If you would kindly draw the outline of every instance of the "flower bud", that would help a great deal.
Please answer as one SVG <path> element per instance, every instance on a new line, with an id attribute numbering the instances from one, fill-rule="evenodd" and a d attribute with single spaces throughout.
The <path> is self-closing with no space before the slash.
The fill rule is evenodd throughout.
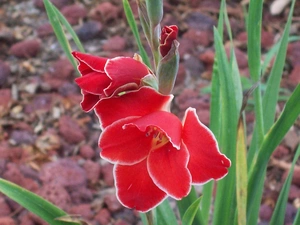
<path id="1" fill-rule="evenodd" d="M 164 57 L 168 54 L 171 49 L 173 42 L 173 41 L 177 39 L 178 29 L 179 28 L 175 25 L 170 25 L 172 26 L 166 26 L 162 29 L 160 41 L 160 47 L 159 45 L 160 51 L 160 53 L 162 57 Z"/>

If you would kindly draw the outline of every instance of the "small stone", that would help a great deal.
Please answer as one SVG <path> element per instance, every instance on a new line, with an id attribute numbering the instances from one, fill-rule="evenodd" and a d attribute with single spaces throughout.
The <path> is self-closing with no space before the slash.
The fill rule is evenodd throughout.
<path id="1" fill-rule="evenodd" d="M 199 59 L 204 63 L 207 65 L 211 66 L 212 64 L 213 66 L 215 54 L 214 51 L 213 51 L 209 49 L 199 55 Z"/>
<path id="2" fill-rule="evenodd" d="M 130 224 L 125 221 L 121 219 L 118 219 L 115 223 L 115 225 L 128 225 Z"/>
<path id="3" fill-rule="evenodd" d="M 59 121 L 59 131 L 65 140 L 71 144 L 77 144 L 85 139 L 83 132 L 76 121 L 70 117 L 68 116 L 62 116 Z"/>
<path id="4" fill-rule="evenodd" d="M 81 145 L 79 152 L 82 157 L 86 159 L 92 159 L 95 155 L 95 151 L 91 146 L 87 145 L 83 145 L 82 147 Z"/>
<path id="5" fill-rule="evenodd" d="M 246 53 L 242 51 L 238 48 L 235 48 L 234 50 L 237 61 L 238 67 L 240 69 L 244 69 L 248 67 L 248 58 Z M 228 48 L 230 47 L 226 48 L 227 57 L 229 58 L 230 56 L 230 48 Z"/>
<path id="6" fill-rule="evenodd" d="M 288 148 L 287 148 L 283 145 L 279 145 L 275 150 L 272 155 L 273 155 L 274 158 L 281 159 L 285 156 L 289 154 L 289 152 Z"/>
<path id="7" fill-rule="evenodd" d="M 259 218 L 263 221 L 270 221 L 270 220 L 272 216 L 273 210 L 270 206 L 266 204 L 262 204 L 260 207 L 259 214 Z"/>
<path id="8" fill-rule="evenodd" d="M 29 114 L 37 112 L 37 111 L 46 112 L 51 110 L 53 106 L 53 95 L 49 94 L 37 94 L 39 95 L 35 95 L 35 96 L 31 102 L 25 106 L 25 110 L 24 111 Z"/>
<path id="9" fill-rule="evenodd" d="M 40 40 L 34 39 L 32 40 L 25 40 L 17 43 L 13 45 L 12 46 L 9 51 L 10 53 L 11 54 L 19 58 L 29 58 L 34 57 L 37 55 L 41 48 L 41 44 Z"/>
<path id="10" fill-rule="evenodd" d="M 71 198 L 67 191 L 62 185 L 58 183 L 52 182 L 53 183 L 48 183 L 44 184 L 38 192 L 38 196 L 39 195 L 49 201 L 56 205 L 64 210 L 68 210 L 70 206 L 71 200 Z"/>
<path id="11" fill-rule="evenodd" d="M 113 37 L 112 37 L 107 40 L 107 41 L 102 47 L 104 51 L 123 51 L 125 50 L 127 41 L 122 37 L 118 35 Z"/>
<path id="12" fill-rule="evenodd" d="M 12 103 L 12 99 L 11 90 L 9 89 L 0 89 L 0 117 L 4 115 L 10 111 L 10 107 Z"/>
<path id="13" fill-rule="evenodd" d="M 90 161 L 92 160 L 88 160 L 84 163 L 83 168 L 85 169 L 87 176 L 88 181 L 92 184 L 96 184 L 99 181 L 101 170 L 100 164 L 96 162 Z"/>
<path id="14" fill-rule="evenodd" d="M 287 57 L 291 62 L 292 66 L 295 67 L 300 64 L 299 57 L 300 59 L 300 41 L 296 41 L 296 42 L 289 43 L 288 46 L 287 53 Z"/>
<path id="15" fill-rule="evenodd" d="M 35 225 L 35 224 L 31 218 L 29 214 L 30 213 L 25 213 L 27 214 L 21 214 L 18 218 L 20 222 L 20 225 Z"/>
<path id="16" fill-rule="evenodd" d="M 64 160 L 60 160 L 53 162 L 47 163 L 42 166 L 40 174 L 40 179 L 45 183 L 50 183 L 55 182 L 59 184 L 68 189 L 73 190 L 81 186 L 86 186 L 86 183 L 87 179 L 85 171 L 76 163 L 69 159 L 62 159 Z"/>
<path id="17" fill-rule="evenodd" d="M 108 2 L 104 2 L 97 5 L 91 10 L 90 17 L 95 20 L 103 22 L 107 22 L 115 20 L 119 17 L 119 8 L 111 3 L 112 2 L 106 1 Z"/>
<path id="18" fill-rule="evenodd" d="M 11 133 L 10 138 L 14 145 L 27 144 L 33 144 L 35 142 L 35 138 L 33 134 L 30 132 L 26 130 L 15 130 Z"/>
<path id="19" fill-rule="evenodd" d="M 108 208 L 111 212 L 115 212 L 123 208 L 123 207 L 118 200 L 115 194 L 109 194 L 104 197 L 104 201 Z"/>
<path id="20" fill-rule="evenodd" d="M 199 119 L 204 125 L 209 126 L 210 120 L 210 110 L 208 109 L 199 109 L 201 110 L 197 110 L 197 114 L 199 118 Z"/>
<path id="21" fill-rule="evenodd" d="M 9 217 L 0 217 L 0 224 L 3 225 L 16 225 L 15 221 L 11 218 Z"/>
<path id="22" fill-rule="evenodd" d="M 113 164 L 107 163 L 106 163 L 100 168 L 102 168 L 101 173 L 102 171 L 103 179 L 104 181 L 107 186 L 112 186 L 114 185 L 113 168 Z"/>
<path id="23" fill-rule="evenodd" d="M 6 203 L 5 198 L 5 197 L 0 195 L 0 217 L 7 216 L 11 213 L 11 210 L 8 204 Z"/>
<path id="24" fill-rule="evenodd" d="M 193 42 L 195 44 L 193 45 L 198 45 L 206 47 L 210 45 L 212 43 L 213 39 L 213 34 L 211 31 L 203 30 L 189 29 L 183 36 L 183 38 L 187 39 Z"/>
<path id="25" fill-rule="evenodd" d="M 212 31 L 214 26 L 216 25 L 216 21 L 213 18 L 206 15 L 198 11 L 193 11 L 195 12 L 191 12 L 186 18 L 186 23 L 188 24 L 189 28 L 191 28 L 199 30 L 210 30 Z"/>
<path id="26" fill-rule="evenodd" d="M 267 49 L 273 46 L 274 44 L 274 35 L 271 33 L 263 30 L 261 36 L 261 44 L 262 48 Z"/>
<path id="27" fill-rule="evenodd" d="M 55 76 L 59 78 L 64 79 L 71 78 L 74 72 L 74 69 L 72 65 L 68 59 L 66 58 L 60 58 L 52 64 L 49 69 L 51 75 Z"/>
<path id="28" fill-rule="evenodd" d="M 40 38 L 42 38 L 50 35 L 53 34 L 53 29 L 51 24 L 50 23 L 46 23 L 41 25 L 37 28 L 37 33 Z"/>
<path id="29" fill-rule="evenodd" d="M 284 221 L 286 225 L 288 223 L 293 223 L 293 221 L 297 213 L 297 209 L 290 203 L 287 203 L 285 217 Z"/>
<path id="30" fill-rule="evenodd" d="M 73 4 L 73 5 L 69 5 L 62 8 L 61 11 L 61 12 L 65 17 L 71 25 L 73 25 L 78 24 L 79 20 L 87 16 L 87 11 L 83 4 Z"/>
<path id="31" fill-rule="evenodd" d="M 99 211 L 96 215 L 94 219 L 101 225 L 106 225 L 110 224 L 111 216 L 109 210 L 105 208 L 104 208 L 100 210 Z"/>
<path id="32" fill-rule="evenodd" d="M 76 32 L 78 36 L 81 41 L 86 41 L 91 40 L 100 36 L 101 34 L 102 29 L 102 25 L 100 22 L 91 20 L 93 21 L 84 22 L 82 25 Z"/>
<path id="33" fill-rule="evenodd" d="M 93 215 L 92 208 L 91 210 L 91 205 L 89 204 L 81 204 L 79 205 L 73 206 L 69 211 L 70 214 L 75 214 L 76 216 L 76 214 L 81 216 L 85 219 L 92 219 Z"/>
<path id="34" fill-rule="evenodd" d="M 63 8 L 64 6 L 69 5 L 73 3 L 73 0 L 50 0 L 50 2 L 51 2 L 59 9 Z M 44 9 L 44 5 L 43 0 L 35 0 L 34 3 L 34 4 L 37 8 Z"/>
<path id="35" fill-rule="evenodd" d="M 8 64 L 7 63 L 0 60 L 0 87 L 4 86 L 7 82 L 8 78 L 10 74 L 10 68 Z"/>
<path id="36" fill-rule="evenodd" d="M 297 198 L 299 198 L 300 200 L 300 187 L 296 186 L 298 185 L 291 184 L 288 197 L 289 200 L 292 201 Z"/>
<path id="37" fill-rule="evenodd" d="M 300 64 L 297 64 L 293 69 L 288 78 L 288 84 L 293 87 L 297 87 L 295 86 L 300 83 Z"/>
<path id="38" fill-rule="evenodd" d="M 184 57 L 184 65 L 188 74 L 189 74 L 193 77 L 197 78 L 200 77 L 200 74 L 205 71 L 205 68 L 203 63 L 197 58 L 192 55 L 187 55 L 187 57 Z"/>
<path id="39" fill-rule="evenodd" d="M 291 149 L 292 150 L 296 149 L 296 148 L 298 145 L 300 141 L 300 137 L 297 133 L 297 131 L 293 128 L 291 128 L 287 133 L 284 140 L 285 145 Z"/>

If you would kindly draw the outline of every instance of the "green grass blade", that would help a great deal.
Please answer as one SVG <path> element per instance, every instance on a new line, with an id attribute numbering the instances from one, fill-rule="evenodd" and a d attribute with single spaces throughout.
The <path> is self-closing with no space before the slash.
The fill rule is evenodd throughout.
<path id="1" fill-rule="evenodd" d="M 182 219 L 182 225 L 190 225 L 194 224 L 193 222 L 198 211 L 200 206 L 201 198 L 202 197 L 200 197 L 190 205 L 190 206 L 185 213 Z M 204 225 L 203 219 L 201 217 L 201 220 L 197 222 L 197 225 Z"/>
<path id="2" fill-rule="evenodd" d="M 278 99 L 280 84 L 286 58 L 286 54 L 288 42 L 289 33 L 295 4 L 295 0 L 293 0 L 291 6 L 290 11 L 280 44 L 278 53 L 276 58 L 268 80 L 266 90 L 263 98 L 264 126 L 264 131 L 268 131 L 274 122 L 275 119 L 276 107 Z"/>
<path id="3" fill-rule="evenodd" d="M 255 224 L 256 221 L 252 218 L 258 214 L 260 200 L 261 198 L 265 173 L 269 159 L 275 148 L 279 145 L 283 138 L 299 115 L 300 113 L 300 83 L 298 85 L 287 102 L 279 118 L 271 128 L 265 136 L 264 140 L 258 154 L 257 160 L 252 168 L 249 179 L 248 186 L 248 190 L 247 215 L 248 225 Z"/>
<path id="4" fill-rule="evenodd" d="M 245 225 L 246 223 L 246 215 L 247 195 L 247 181 L 248 183 L 247 174 L 247 163 L 246 156 L 247 148 L 246 149 L 245 135 L 244 124 L 243 119 L 241 114 L 241 117 L 239 121 L 237 138 L 236 159 L 236 186 L 237 192 L 236 190 L 237 196 L 237 224 L 240 225 Z"/>
<path id="5" fill-rule="evenodd" d="M 216 197 L 215 202 L 213 220 L 213 224 L 217 225 L 222 224 L 231 224 L 234 218 L 235 207 L 231 207 L 236 204 L 235 191 L 235 174 L 236 164 L 235 155 L 236 143 L 237 125 L 239 114 L 236 103 L 235 97 L 236 93 L 234 88 L 235 86 L 234 82 L 236 82 L 233 78 L 231 71 L 231 66 L 229 65 L 221 37 L 216 29 L 214 29 L 214 34 L 215 46 L 218 63 L 218 70 L 223 72 L 219 75 L 220 82 L 221 104 L 221 117 L 222 122 L 220 142 L 221 146 L 220 145 L 221 151 L 232 161 L 232 165 L 227 176 L 218 182 Z"/>
<path id="6" fill-rule="evenodd" d="M 149 67 L 151 67 L 151 65 L 147 54 L 142 44 L 138 30 L 137 25 L 135 21 L 133 13 L 129 3 L 128 0 L 123 0 L 123 5 L 126 17 L 129 25 L 132 31 L 134 36 L 140 52 L 140 54 L 145 64 Z"/>
<path id="7" fill-rule="evenodd" d="M 291 168 L 283 186 L 279 196 L 277 200 L 276 206 L 273 212 L 271 220 L 269 224 L 269 225 L 284 224 L 284 220 L 285 216 L 287 201 L 293 175 L 295 165 L 300 155 L 300 145 L 299 145 L 296 151 L 292 164 Z"/>
<path id="8" fill-rule="evenodd" d="M 57 39 L 66 55 L 72 64 L 75 70 L 76 72 L 77 70 L 77 64 L 71 53 L 73 51 L 72 50 L 66 36 L 61 24 L 61 23 L 54 7 L 52 3 L 48 0 L 44 0 L 44 3 L 47 14 L 50 22 L 52 26 Z"/>
<path id="9" fill-rule="evenodd" d="M 85 51 L 83 46 L 77 35 L 70 24 L 69 23 L 59 10 L 53 5 L 53 8 L 57 15 L 57 16 L 62 24 L 64 25 L 66 29 L 70 34 L 73 40 L 79 51 L 84 53 Z"/>
<path id="10" fill-rule="evenodd" d="M 157 225 L 178 225 L 177 220 L 173 211 L 170 206 L 169 202 L 166 198 L 157 208 L 156 206 L 156 213 Z"/>
<path id="11" fill-rule="evenodd" d="M 254 83 L 260 81 L 261 71 L 261 30 L 262 18 L 263 0 L 251 0 L 249 4 L 248 21 L 247 27 L 248 37 L 247 50 L 248 48 L 248 58 L 249 70 L 251 78 Z M 260 85 L 254 90 L 254 102 L 255 100 L 254 108 L 256 120 L 254 129 L 255 133 L 252 138 L 251 147 L 248 153 L 248 166 L 250 167 L 258 149 L 262 142 L 264 134 L 264 127 L 261 90 Z"/>
<path id="12" fill-rule="evenodd" d="M 177 204 L 181 218 L 183 219 L 183 218 L 186 213 L 188 209 L 193 203 L 194 202 L 198 199 L 198 196 L 194 187 L 193 186 L 190 192 L 187 197 L 186 197 L 179 201 L 177 201 Z M 199 207 L 197 208 L 199 209 L 194 212 L 196 213 L 194 217 L 195 218 L 192 224 L 195 225 L 201 224 L 203 223 L 202 212 L 201 212 Z"/>
<path id="13" fill-rule="evenodd" d="M 299 208 L 295 217 L 293 225 L 299 225 L 300 223 L 300 208 Z"/>
<path id="14" fill-rule="evenodd" d="M 48 223 L 52 225 L 77 225 L 80 223 L 75 223 L 63 222 L 56 220 L 57 218 L 68 215 L 64 211 L 58 208 L 51 203 L 42 198 L 37 195 L 22 188 L 10 182 L 0 178 L 0 191 L 5 195 L 33 213 Z"/>

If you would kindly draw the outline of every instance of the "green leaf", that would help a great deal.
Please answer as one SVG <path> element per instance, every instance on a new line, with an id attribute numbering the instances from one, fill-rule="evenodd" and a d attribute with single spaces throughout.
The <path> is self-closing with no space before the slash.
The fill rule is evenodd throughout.
<path id="1" fill-rule="evenodd" d="M 182 225 L 192 225 L 196 215 L 199 209 L 200 204 L 201 200 L 201 197 L 200 197 L 190 205 L 188 209 L 186 211 L 182 219 Z M 204 225 L 204 222 L 202 221 L 200 221 L 196 224 L 199 225 Z"/>
<path id="2" fill-rule="evenodd" d="M 183 218 L 186 213 L 188 209 L 193 203 L 194 202 L 198 199 L 198 196 L 194 187 L 193 186 L 190 192 L 186 197 L 181 200 L 177 201 L 177 204 L 181 218 L 183 219 Z M 200 208 L 198 208 L 198 209 L 195 213 L 197 214 L 193 217 L 195 218 L 192 224 L 195 225 L 202 224 L 203 222 L 202 214 L 201 213 Z"/>
<path id="3" fill-rule="evenodd" d="M 221 103 L 221 122 L 222 120 L 221 134 L 219 142 L 221 151 L 231 160 L 232 165 L 226 177 L 219 181 L 216 195 L 213 219 L 213 224 L 217 225 L 222 224 L 229 224 L 233 222 L 235 211 L 235 207 L 231 207 L 236 203 L 235 186 L 235 176 L 236 164 L 235 155 L 237 132 L 237 126 L 239 115 L 239 110 L 237 110 L 235 84 L 234 76 L 232 74 L 231 67 L 228 62 L 221 38 L 217 30 L 214 28 L 214 34 L 215 46 L 218 63 L 218 70 L 223 72 L 219 76 L 220 83 Z"/>
<path id="4" fill-rule="evenodd" d="M 145 64 L 150 68 L 151 66 L 148 56 L 142 44 L 138 30 L 137 25 L 135 21 L 133 13 L 129 3 L 128 0 L 123 0 L 123 5 L 126 17 L 129 25 L 132 31 L 139 49 L 140 53 L 141 56 Z"/>
<path id="5" fill-rule="evenodd" d="M 35 194 L 26 190 L 23 188 L 1 178 L 0 179 L 0 191 L 5 195 L 33 213 L 48 223 L 52 225 L 77 225 L 80 223 L 68 222 L 63 222 L 55 219 L 68 215 L 64 211 L 56 207 L 56 206 Z"/>
<path id="6" fill-rule="evenodd" d="M 156 225 L 178 225 L 176 217 L 172 209 L 171 208 L 169 203 L 167 199 L 160 204 L 160 205 L 156 207 L 156 215 L 157 221 Z"/>
<path id="7" fill-rule="evenodd" d="M 283 186 L 279 196 L 277 200 L 276 206 L 273 212 L 271 220 L 269 224 L 270 225 L 284 224 L 284 221 L 286 210 L 287 201 L 293 175 L 295 165 L 300 155 L 300 145 L 299 145 L 296 151 L 292 164 L 291 168 Z"/>
<path id="8" fill-rule="evenodd" d="M 247 216 L 248 224 L 255 224 L 253 217 L 253 215 L 256 215 L 259 208 L 259 204 L 261 197 L 266 168 L 271 155 L 277 146 L 279 145 L 283 138 L 299 115 L 300 113 L 300 83 L 298 85 L 287 102 L 279 118 L 271 128 L 265 136 L 261 147 L 258 153 L 257 160 L 251 170 L 248 185 L 248 189 Z M 253 220 L 253 222 L 250 221 Z"/>
<path id="9" fill-rule="evenodd" d="M 72 50 L 68 41 L 66 35 L 64 31 L 58 15 L 56 12 L 57 11 L 53 5 L 49 0 L 44 0 L 44 3 L 47 14 L 50 22 L 53 28 L 55 34 L 63 50 L 72 64 L 76 72 L 77 70 L 77 65 L 76 61 L 72 55 L 72 53 L 71 55 Z"/>
<path id="10" fill-rule="evenodd" d="M 300 208 L 299 208 L 295 217 L 293 225 L 299 225 L 300 223 Z"/>

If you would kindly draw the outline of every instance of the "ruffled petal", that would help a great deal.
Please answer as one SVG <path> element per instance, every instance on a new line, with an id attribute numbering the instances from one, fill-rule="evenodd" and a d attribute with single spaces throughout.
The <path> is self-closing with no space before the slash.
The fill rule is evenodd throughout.
<path id="1" fill-rule="evenodd" d="M 127 123 L 124 127 L 131 126 L 136 126 L 140 131 L 145 132 L 146 132 L 148 128 L 153 127 L 157 127 L 168 139 L 176 149 L 180 149 L 181 141 L 182 125 L 180 120 L 173 114 L 169 112 L 163 111 L 158 111 L 151 113 L 141 117 L 138 119 L 131 123 Z"/>
<path id="2" fill-rule="evenodd" d="M 86 54 L 79 52 L 74 51 L 72 54 L 79 62 L 78 70 L 79 70 L 82 75 L 83 76 L 84 76 L 94 71 L 96 72 L 100 72 L 104 73 L 104 68 L 106 63 L 108 59 L 107 58 L 99 57 L 88 54 Z"/>
<path id="3" fill-rule="evenodd" d="M 99 95 L 95 95 L 88 93 L 84 91 L 82 91 L 83 98 L 81 102 L 81 106 L 83 110 L 87 112 L 94 108 L 94 107 L 98 102 L 100 99 L 99 100 Z"/>
<path id="4" fill-rule="evenodd" d="M 100 154 L 102 158 L 106 159 L 112 163 L 116 163 L 124 165 L 130 165 L 135 164 L 141 161 L 147 157 L 151 148 L 152 137 L 146 137 L 145 133 L 133 126 L 125 128 L 124 127 L 125 124 L 134 122 L 138 117 L 128 117 L 117 121 L 106 128 L 102 133 L 99 140 L 99 146 L 102 150 Z"/>
<path id="5" fill-rule="evenodd" d="M 191 187 L 191 176 L 187 166 L 189 158 L 189 154 L 185 146 L 181 144 L 181 149 L 179 150 L 176 149 L 169 143 L 160 148 L 150 152 L 148 159 L 148 169 L 150 176 L 156 185 L 162 190 L 172 197 L 178 200 L 188 195 Z"/>
<path id="6" fill-rule="evenodd" d="M 109 59 L 105 67 L 105 71 L 107 75 L 111 78 L 112 81 L 110 86 L 106 89 L 103 91 L 105 92 L 107 96 L 111 96 L 115 91 L 116 89 L 125 85 L 126 84 L 131 83 L 135 83 L 140 86 L 141 80 L 141 79 L 150 73 L 148 67 L 142 63 L 141 62 L 129 57 L 115 57 L 117 58 Z"/>
<path id="7" fill-rule="evenodd" d="M 120 96 L 117 96 L 105 99 L 101 99 L 95 108 L 96 115 L 98 116 L 102 127 L 104 128 L 116 121 L 123 118 L 130 116 L 142 116 L 156 111 L 165 110 L 169 110 L 169 105 L 173 97 L 172 95 L 163 95 L 159 93 L 153 89 L 149 87 L 143 87 L 137 91 L 132 91 Z M 145 105 L 145 100 L 147 102 Z"/>
<path id="8" fill-rule="evenodd" d="M 76 78 L 75 81 L 80 88 L 85 91 L 92 94 L 99 95 L 103 95 L 103 91 L 111 82 L 111 81 L 104 73 L 92 72 L 84 76 Z"/>
<path id="9" fill-rule="evenodd" d="M 219 152 L 218 145 L 216 140 L 212 132 L 203 124 L 199 120 L 196 113 L 196 110 L 192 108 L 188 108 L 186 112 L 184 120 L 184 124 L 182 138 L 184 143 L 189 151 L 190 157 L 188 165 L 188 168 L 192 176 L 192 182 L 196 184 L 204 183 L 212 179 L 220 179 L 226 175 L 231 164 L 230 160 L 224 155 Z"/>
<path id="10" fill-rule="evenodd" d="M 130 166 L 119 165 L 115 165 L 114 170 L 115 184 L 117 193 L 117 197 L 120 202 L 126 207 L 138 210 L 138 211 L 143 212 L 149 211 L 161 203 L 167 196 L 167 195 L 154 184 L 148 173 L 146 163 L 146 159 L 141 162 Z"/>

